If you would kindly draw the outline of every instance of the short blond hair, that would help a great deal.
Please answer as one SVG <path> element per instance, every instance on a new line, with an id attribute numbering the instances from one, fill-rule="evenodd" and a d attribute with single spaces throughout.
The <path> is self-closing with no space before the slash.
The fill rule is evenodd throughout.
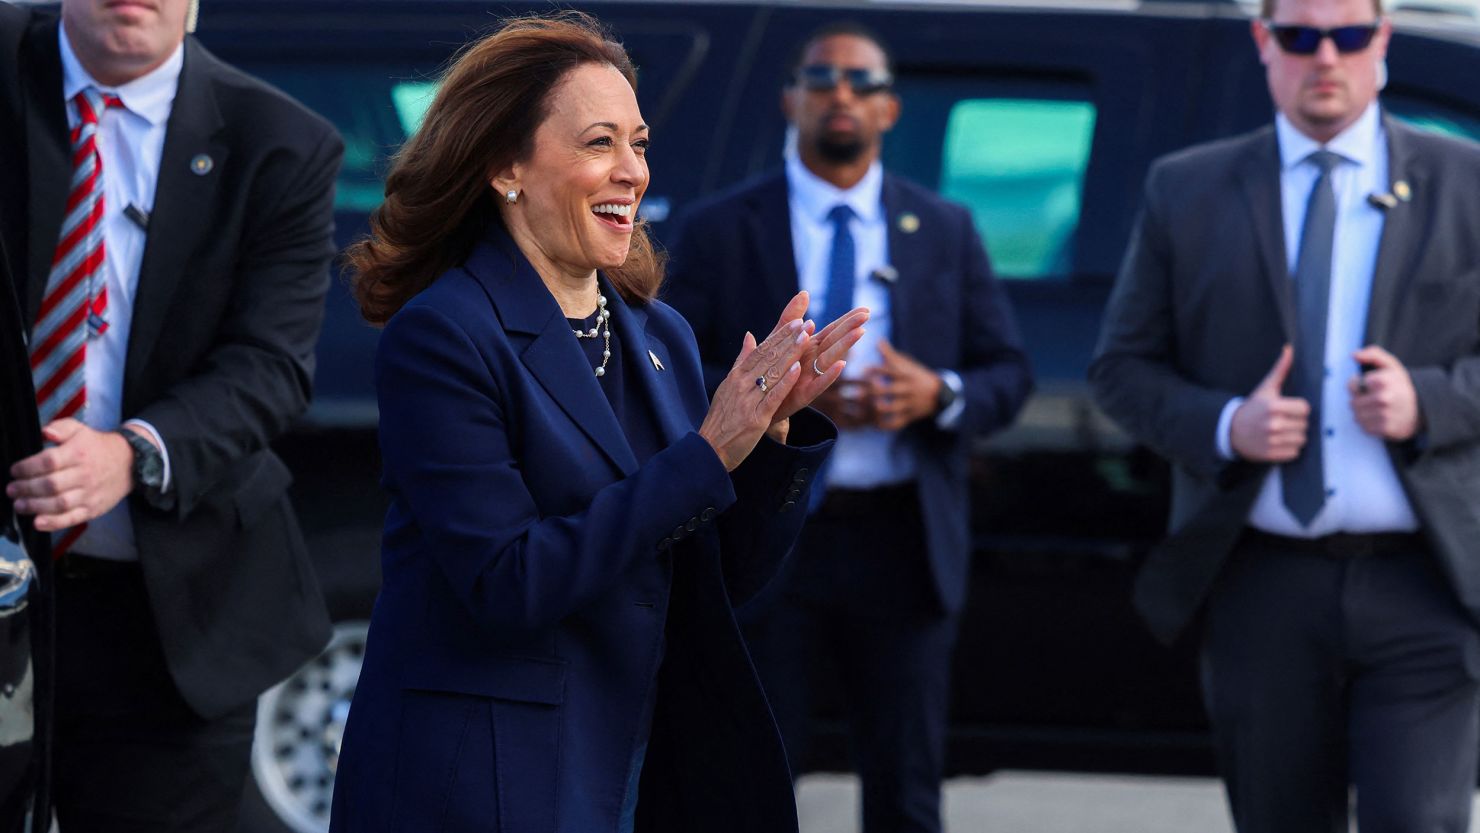
<path id="1" fill-rule="evenodd" d="M 1260 17 L 1265 20 L 1272 19 L 1275 11 L 1277 0 L 1261 0 L 1260 5 Z M 1376 15 L 1380 18 L 1384 14 L 1382 0 L 1372 0 Z"/>

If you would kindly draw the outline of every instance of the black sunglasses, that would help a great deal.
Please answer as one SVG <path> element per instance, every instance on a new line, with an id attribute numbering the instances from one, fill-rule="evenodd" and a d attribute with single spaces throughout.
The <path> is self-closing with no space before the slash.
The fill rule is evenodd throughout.
<path id="1" fill-rule="evenodd" d="M 892 75 L 885 69 L 843 68 L 830 65 L 819 64 L 804 66 L 797 70 L 795 82 L 808 91 L 832 91 L 845 79 L 855 95 L 865 96 L 888 89 L 893 83 Z"/>
<path id="2" fill-rule="evenodd" d="M 1301 25 L 1285 25 L 1266 20 L 1263 25 L 1271 33 L 1282 50 L 1288 53 L 1302 55 L 1311 55 L 1317 52 L 1322 41 L 1329 36 L 1338 52 L 1344 54 L 1363 51 L 1369 46 L 1380 26 L 1380 20 L 1369 24 L 1352 25 L 1325 29 Z"/>

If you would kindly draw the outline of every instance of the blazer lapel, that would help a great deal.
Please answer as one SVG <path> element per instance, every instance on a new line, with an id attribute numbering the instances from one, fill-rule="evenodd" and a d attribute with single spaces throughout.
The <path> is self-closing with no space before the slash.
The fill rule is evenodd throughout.
<path id="1" fill-rule="evenodd" d="M 127 357 L 126 387 L 143 372 L 159 336 L 180 280 L 220 280 L 220 275 L 187 275 L 190 254 L 210 235 L 217 190 L 228 161 L 228 148 L 213 138 L 225 124 L 213 91 L 213 61 L 192 38 L 187 37 L 182 71 L 168 124 L 147 238 L 140 267 Z"/>
<path id="2" fill-rule="evenodd" d="M 627 305 L 608 284 L 603 281 L 612 314 L 612 323 L 621 344 L 626 381 L 641 390 L 658 424 L 665 446 L 675 442 L 694 428 L 685 413 L 672 369 L 674 365 L 666 345 L 647 333 L 648 314 L 644 309 Z M 664 370 L 658 370 L 653 358 L 662 363 Z"/>
<path id="3" fill-rule="evenodd" d="M 625 476 L 636 471 L 637 461 L 587 359 L 553 296 L 501 227 L 494 227 L 468 260 L 466 267 L 488 292 L 505 330 L 517 341 L 520 335 L 529 339 L 520 356 L 526 368 L 566 414 Z"/>
<path id="4" fill-rule="evenodd" d="M 895 272 L 893 280 L 886 283 L 890 307 L 887 336 L 894 345 L 908 352 L 913 352 L 911 325 L 919 320 L 914 316 L 916 299 L 931 277 L 919 270 L 929 267 L 934 260 L 930 255 L 926 241 L 935 237 L 929 233 L 922 234 L 919 216 L 913 213 L 906 197 L 893 176 L 885 173 L 881 196 L 887 227 L 888 259 Z"/>
<path id="5" fill-rule="evenodd" d="M 1432 225 L 1429 220 L 1434 210 L 1433 199 L 1437 189 L 1430 187 L 1429 172 L 1421 157 L 1411 154 L 1406 128 L 1384 117 L 1389 153 L 1389 193 L 1409 194 L 1386 211 L 1369 304 L 1365 344 L 1387 344 L 1391 336 L 1391 328 L 1419 254 Z"/>
<path id="6" fill-rule="evenodd" d="M 34 323 L 45 289 L 64 216 L 71 176 L 70 143 L 63 89 L 57 21 L 33 28 L 29 34 L 29 57 L 21 63 L 33 69 L 24 74 L 29 190 L 30 226 L 28 240 L 28 268 L 23 280 L 28 326 Z"/>
<path id="7" fill-rule="evenodd" d="M 1280 178 L 1281 170 L 1277 138 L 1271 126 L 1257 134 L 1246 157 L 1240 179 L 1255 235 L 1266 280 L 1277 306 L 1284 335 L 1288 341 L 1296 336 L 1295 310 L 1284 237 Z"/>

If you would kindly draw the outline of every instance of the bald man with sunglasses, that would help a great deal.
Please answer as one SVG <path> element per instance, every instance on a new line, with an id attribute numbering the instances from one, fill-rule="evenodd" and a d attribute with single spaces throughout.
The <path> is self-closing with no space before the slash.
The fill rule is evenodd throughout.
<path id="1" fill-rule="evenodd" d="M 748 183 L 691 211 L 676 242 L 667 298 L 693 325 L 712 388 L 746 330 L 760 331 L 762 312 L 774 297 L 810 291 L 812 318 L 828 321 L 833 309 L 870 308 L 869 332 L 850 352 L 838 393 L 814 401 L 841 429 L 837 449 L 816 479 L 807 524 L 770 601 L 745 610 L 747 638 L 796 774 L 806 755 L 810 685 L 817 671 L 842 680 L 852 752 L 862 785 L 863 833 L 939 833 L 949 670 L 969 569 L 967 453 L 971 439 L 1011 423 L 1031 388 L 1030 372 L 1010 310 L 967 210 L 882 169 L 880 145 L 900 114 L 888 53 L 873 34 L 842 22 L 823 28 L 802 43 L 782 103 L 796 138 L 783 170 Z"/>
<path id="2" fill-rule="evenodd" d="M 1415 131 L 1386 117 L 1378 101 L 1391 28 L 1376 0 L 1267 0 L 1252 31 L 1278 111 L 1274 125 L 1244 136 L 1193 148 L 1157 161 L 1147 177 L 1144 207 L 1112 297 L 1090 376 L 1097 401 L 1124 429 L 1172 461 L 1174 482 L 1170 536 L 1145 561 L 1135 590 L 1137 606 L 1159 637 L 1200 640 L 1204 693 L 1233 815 L 1239 833 L 1346 832 L 1351 794 L 1362 833 L 1464 833 L 1468 827 L 1480 739 L 1480 248 L 1480 146 Z"/>

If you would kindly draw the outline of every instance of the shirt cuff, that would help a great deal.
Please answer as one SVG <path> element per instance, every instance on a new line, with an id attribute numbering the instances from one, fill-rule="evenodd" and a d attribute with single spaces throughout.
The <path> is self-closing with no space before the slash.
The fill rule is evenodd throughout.
<path id="1" fill-rule="evenodd" d="M 1235 412 L 1245 401 L 1247 397 L 1234 397 L 1224 406 L 1218 422 L 1215 440 L 1217 452 L 1220 458 L 1227 461 L 1236 460 L 1237 456 L 1232 446 L 1231 437 L 1231 423 Z"/>
<path id="2" fill-rule="evenodd" d="M 943 382 L 955 394 L 952 404 L 936 416 L 936 423 L 939 428 L 945 430 L 954 430 L 960 423 L 966 406 L 963 382 L 960 376 L 954 370 L 942 369 L 937 371 Z"/>
<path id="3" fill-rule="evenodd" d="M 154 441 L 160 450 L 163 461 L 163 479 L 160 494 L 168 494 L 172 484 L 170 460 L 169 454 L 160 434 L 150 423 L 139 419 L 131 419 L 124 422 L 122 426 L 133 426 L 144 430 Z"/>

